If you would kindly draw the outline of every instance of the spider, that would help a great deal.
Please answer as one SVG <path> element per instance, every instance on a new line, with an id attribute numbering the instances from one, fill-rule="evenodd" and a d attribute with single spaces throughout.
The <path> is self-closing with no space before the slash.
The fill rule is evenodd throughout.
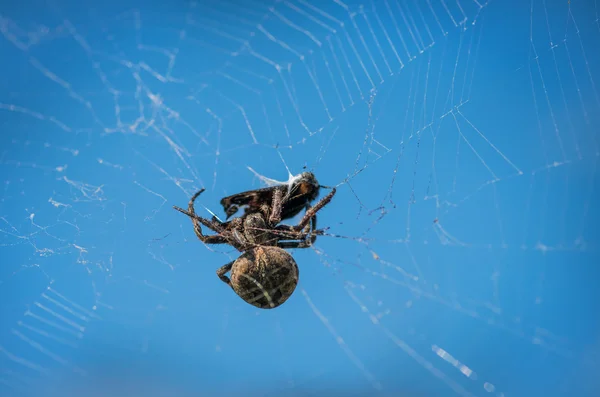
<path id="1" fill-rule="evenodd" d="M 336 191 L 334 187 L 331 192 L 320 200 L 315 206 L 308 208 L 304 216 L 297 225 L 272 225 L 264 212 L 272 209 L 246 213 L 241 217 L 226 222 L 222 222 L 213 217 L 210 221 L 195 214 L 194 202 L 205 189 L 202 189 L 192 196 L 189 202 L 187 211 L 174 205 L 176 210 L 189 216 L 192 220 L 197 237 L 205 244 L 229 244 L 242 253 L 237 259 L 224 265 L 217 270 L 217 276 L 228 285 L 246 302 L 259 308 L 269 309 L 280 306 L 292 295 L 298 283 L 299 269 L 293 257 L 284 249 L 301 248 L 308 248 L 314 243 L 320 231 L 316 229 L 316 213 L 330 202 Z M 203 235 L 201 225 L 215 231 L 216 235 Z M 276 206 L 275 212 L 281 212 L 281 206 Z M 231 271 L 231 279 L 225 275 Z M 274 216 L 280 217 L 281 213 Z"/>

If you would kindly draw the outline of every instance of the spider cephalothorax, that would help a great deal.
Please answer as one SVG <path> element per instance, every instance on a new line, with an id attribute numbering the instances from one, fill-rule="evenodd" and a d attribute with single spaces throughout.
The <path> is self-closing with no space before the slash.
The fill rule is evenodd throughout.
<path id="1" fill-rule="evenodd" d="M 229 244 L 242 253 L 240 257 L 216 270 L 218 277 L 233 288 L 238 295 L 247 302 L 259 308 L 273 308 L 282 304 L 292 295 L 298 282 L 299 271 L 295 260 L 284 248 L 308 248 L 316 241 L 316 213 L 330 201 L 335 193 L 335 188 L 314 206 L 309 208 L 299 223 L 295 226 L 274 224 L 266 218 L 274 214 L 275 218 L 281 219 L 281 209 L 286 203 L 280 202 L 272 208 L 259 208 L 253 212 L 246 212 L 243 216 L 227 222 L 221 222 L 215 218 L 209 220 L 196 215 L 194 209 L 194 201 L 205 189 L 201 189 L 190 199 L 187 210 L 174 206 L 175 209 L 189 216 L 192 220 L 197 237 L 206 244 Z M 202 233 L 201 224 L 218 233 L 208 236 Z M 225 275 L 231 271 L 231 279 Z"/>

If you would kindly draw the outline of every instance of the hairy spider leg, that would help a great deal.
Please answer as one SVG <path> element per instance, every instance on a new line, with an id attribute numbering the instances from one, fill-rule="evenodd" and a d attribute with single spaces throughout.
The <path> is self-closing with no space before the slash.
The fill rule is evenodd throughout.
<path id="1" fill-rule="evenodd" d="M 224 282 L 230 286 L 231 286 L 231 282 L 229 278 L 225 274 L 229 272 L 232 268 L 235 261 L 232 261 L 228 263 L 219 268 L 216 272 L 217 276 Z"/>
<path id="2" fill-rule="evenodd" d="M 173 206 L 174 209 L 186 215 L 191 218 L 194 226 L 194 230 L 198 238 L 203 242 L 211 244 L 217 244 L 228 243 L 222 236 L 218 235 L 203 235 L 199 222 L 205 226 L 218 233 L 221 228 L 210 221 L 204 218 L 200 217 L 195 214 L 189 212 L 177 206 Z"/>
<path id="3" fill-rule="evenodd" d="M 186 215 L 191 218 L 194 226 L 194 230 L 198 238 L 203 242 L 207 244 L 224 244 L 228 242 L 226 238 L 220 235 L 214 235 L 208 236 L 203 234 L 200 223 L 217 233 L 221 233 L 224 229 L 222 223 L 215 219 L 209 220 L 196 215 L 194 208 L 194 203 L 197 198 L 205 189 L 201 189 L 193 195 L 188 204 L 188 209 L 187 211 L 177 206 L 173 206 L 174 209 Z"/>
<path id="4" fill-rule="evenodd" d="M 307 210 L 305 214 L 301 220 L 297 225 L 293 227 L 294 230 L 299 232 L 307 225 L 320 209 L 321 209 L 331 201 L 336 192 L 336 188 L 334 187 L 331 192 L 321 199 L 318 203 Z"/>
<path id="5" fill-rule="evenodd" d="M 225 229 L 223 223 L 218 220 L 214 217 L 209 221 L 203 218 L 196 215 L 194 205 L 195 201 L 199 196 L 206 189 L 202 188 L 192 196 L 188 204 L 188 209 L 189 213 L 195 215 L 191 218 L 196 226 L 196 221 L 200 221 L 215 232 L 220 233 Z M 205 222 L 209 222 L 210 225 L 205 224 Z"/>
<path id="6" fill-rule="evenodd" d="M 297 226 L 283 225 L 277 226 L 272 233 L 273 233 L 279 236 L 284 236 L 288 238 L 284 238 L 280 237 L 279 240 L 300 240 L 298 241 L 277 241 L 277 246 L 284 249 L 303 248 L 307 248 L 313 245 L 316 240 L 318 235 L 323 235 L 323 232 L 327 229 L 317 230 L 317 216 L 316 212 L 328 203 L 324 202 L 321 206 L 311 213 L 314 213 L 310 223 L 307 223 L 303 230 L 300 231 L 296 230 Z M 334 190 L 330 195 L 329 201 L 335 192 Z M 311 207 L 307 204 L 307 212 Z M 309 235 L 311 239 L 307 239 Z"/>
<path id="7" fill-rule="evenodd" d="M 307 223 L 303 230 L 297 230 L 296 226 L 289 225 L 285 224 L 277 225 L 271 232 L 279 236 L 288 236 L 288 239 L 296 239 L 303 235 L 308 235 L 310 231 L 316 229 L 316 213 L 311 219 L 311 223 Z M 310 206 L 307 206 L 306 209 L 307 210 L 311 208 Z"/>
<path id="8" fill-rule="evenodd" d="M 313 245 L 320 233 L 317 229 L 317 212 L 330 202 L 337 190 L 333 187 L 331 192 L 317 203 L 313 208 L 307 205 L 307 209 L 305 214 L 301 221 L 296 226 L 280 225 L 275 228 L 275 234 L 283 235 L 287 236 L 289 240 L 301 240 L 299 241 L 278 241 L 277 246 L 284 249 L 303 248 L 307 248 Z M 307 238 L 310 234 L 310 239 Z"/>
<path id="9" fill-rule="evenodd" d="M 311 247 L 316 239 L 316 235 L 315 234 L 315 238 L 310 240 L 292 241 L 277 242 L 277 247 L 284 249 L 306 248 L 307 248 Z"/>
<path id="10" fill-rule="evenodd" d="M 281 219 L 283 199 L 283 193 L 281 189 L 275 189 L 273 195 L 272 206 L 272 210 L 270 215 L 269 220 L 270 225 L 274 226 L 280 223 Z"/>

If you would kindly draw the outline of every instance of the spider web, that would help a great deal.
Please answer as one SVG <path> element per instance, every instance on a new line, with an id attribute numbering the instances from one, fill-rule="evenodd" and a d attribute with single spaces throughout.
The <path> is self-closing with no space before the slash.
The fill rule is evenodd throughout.
<path id="1" fill-rule="evenodd" d="M 270 1 L 126 2 L 28 2 L 0 7 L 1 88 L 0 101 L 2 196 L 0 207 L 1 253 L 0 392 L 4 395 L 178 395 L 511 396 L 592 395 L 599 388 L 600 348 L 598 313 L 598 173 L 600 110 L 600 30 L 597 1 L 372 0 L 363 2 L 288 0 Z M 277 310 L 262 311 L 244 303 L 215 277 L 215 269 L 240 255 L 228 246 L 205 246 L 195 238 L 190 220 L 170 208 L 185 205 L 195 190 L 206 187 L 197 210 L 201 216 L 220 215 L 219 198 L 249 189 L 302 172 L 304 168 L 314 171 L 321 184 L 339 187 L 333 201 L 320 212 L 319 226 L 328 229 L 312 249 L 292 251 L 300 268 L 300 283 L 293 297 Z"/>

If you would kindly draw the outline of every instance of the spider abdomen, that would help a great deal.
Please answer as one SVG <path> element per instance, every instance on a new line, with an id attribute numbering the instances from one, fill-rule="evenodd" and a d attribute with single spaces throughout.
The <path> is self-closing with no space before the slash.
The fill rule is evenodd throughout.
<path id="1" fill-rule="evenodd" d="M 231 286 L 240 297 L 248 303 L 260 308 L 274 308 L 284 303 L 293 293 L 298 283 L 299 269 L 294 259 L 286 250 L 273 246 L 258 246 L 243 253 L 234 263 L 231 270 Z"/>

